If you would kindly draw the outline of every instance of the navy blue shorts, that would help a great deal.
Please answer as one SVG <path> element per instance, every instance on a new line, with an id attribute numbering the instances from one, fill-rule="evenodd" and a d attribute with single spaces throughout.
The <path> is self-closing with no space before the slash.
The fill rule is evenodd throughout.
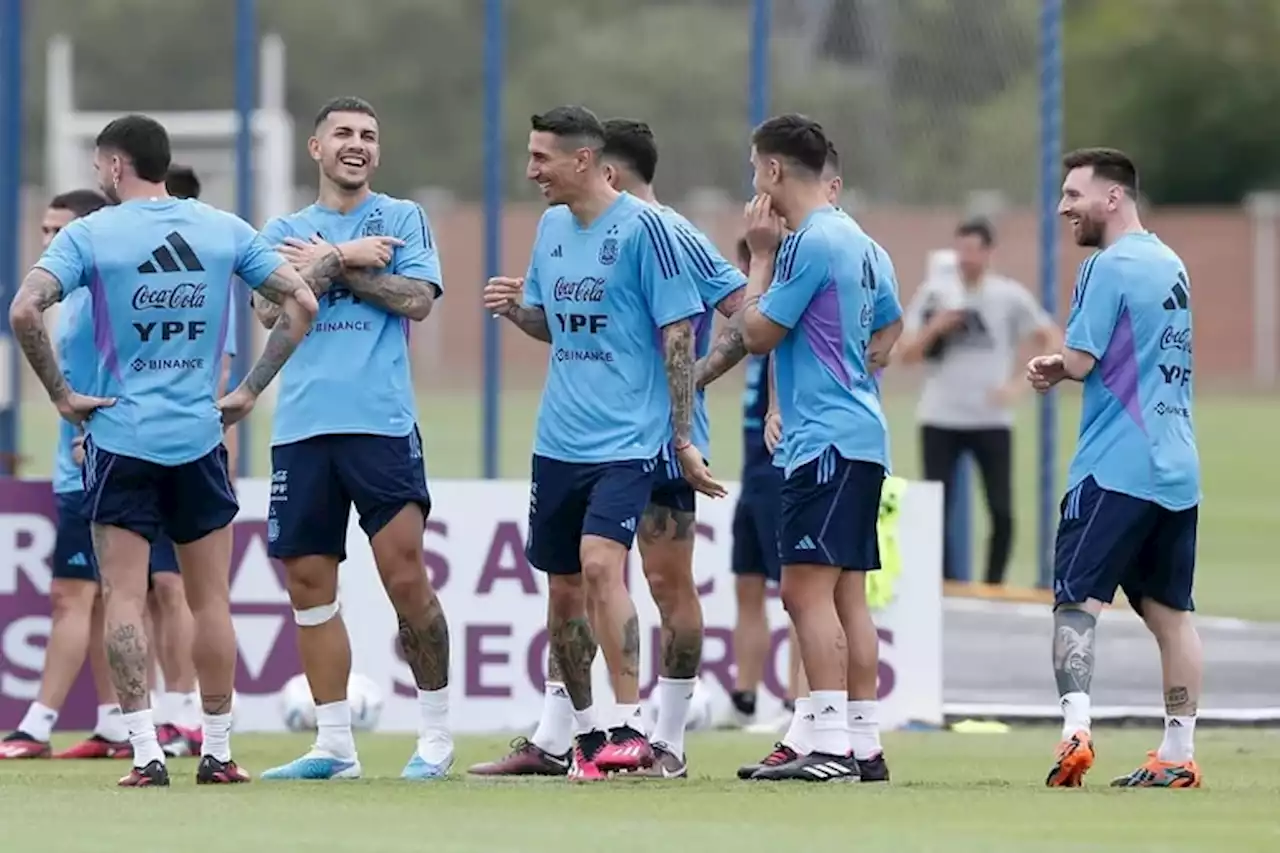
<path id="1" fill-rule="evenodd" d="M 162 535 L 152 543 L 150 562 L 150 572 L 155 573 L 179 573 L 179 568 L 173 541 L 168 536 Z"/>
<path id="2" fill-rule="evenodd" d="M 405 436 L 384 436 L 365 434 L 322 435 L 272 447 L 272 478 L 268 522 L 268 555 L 276 559 L 309 556 L 333 556 L 345 561 L 348 518 L 353 504 L 358 512 L 360 525 L 370 540 L 410 503 L 420 506 L 425 519 L 431 508 L 420 434 L 416 426 Z"/>
<path id="3" fill-rule="evenodd" d="M 56 514 L 56 536 L 53 556 L 52 577 L 58 579 L 99 582 L 98 568 L 93 548 L 91 528 L 84 491 L 55 494 Z"/>
<path id="4" fill-rule="evenodd" d="M 1117 588 L 1122 589 L 1134 610 L 1141 613 L 1141 600 L 1148 598 L 1175 610 L 1194 611 L 1193 590 L 1197 532 L 1198 506 L 1176 512 L 1146 500 L 1101 488 L 1090 476 L 1066 493 L 1060 507 L 1061 516 L 1056 538 L 1054 591 L 1056 604 L 1081 603 L 1090 598 L 1111 603 Z"/>
<path id="5" fill-rule="evenodd" d="M 772 469 L 769 473 L 744 480 L 735 510 L 732 525 L 731 571 L 736 576 L 761 576 L 773 583 L 780 582 L 781 566 L 778 535 L 781 510 L 781 494 L 782 478 L 780 469 Z"/>
<path id="6" fill-rule="evenodd" d="M 526 556 L 534 567 L 548 574 L 571 575 L 581 573 L 580 546 L 583 535 L 595 535 L 616 541 L 629 549 L 634 541 L 638 520 L 651 499 L 656 468 L 660 460 L 635 460 L 601 463 L 571 463 L 534 455 L 532 462 L 532 476 Z"/>
<path id="7" fill-rule="evenodd" d="M 798 564 L 823 565 L 854 571 L 869 571 L 880 569 L 877 527 L 885 469 L 877 463 L 845 459 L 829 447 L 817 458 L 797 468 L 782 484 L 779 547 L 782 566 Z"/>
<path id="8" fill-rule="evenodd" d="M 656 464 L 649 503 L 672 511 L 690 513 L 696 513 L 696 492 L 692 486 L 684 477 L 678 460 L 673 452 L 664 452 L 664 456 L 660 456 Z"/>
<path id="9" fill-rule="evenodd" d="M 203 457 L 181 465 L 169 466 L 118 454 L 96 447 L 90 435 L 85 442 L 86 459 L 83 470 L 89 519 L 94 523 L 127 529 L 154 543 L 164 534 L 179 544 L 193 542 L 231 523 L 240 508 L 228 473 L 226 448 L 220 444 Z"/>

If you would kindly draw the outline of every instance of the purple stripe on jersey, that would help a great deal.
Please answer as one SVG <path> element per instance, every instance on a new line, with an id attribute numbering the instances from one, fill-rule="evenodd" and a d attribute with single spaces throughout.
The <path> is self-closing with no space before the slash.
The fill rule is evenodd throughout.
<path id="1" fill-rule="evenodd" d="M 410 339 L 410 334 L 411 328 L 409 318 L 401 317 L 400 322 L 402 328 L 402 332 L 407 343 Z"/>
<path id="2" fill-rule="evenodd" d="M 90 281 L 91 298 L 93 303 L 92 314 L 95 347 L 101 356 L 104 369 L 119 382 L 123 382 L 119 365 L 118 353 L 114 337 L 107 300 L 100 273 L 95 266 Z"/>
<path id="3" fill-rule="evenodd" d="M 845 388 L 852 388 L 852 377 L 843 357 L 843 336 L 839 295 L 834 281 L 828 280 L 809 303 L 801 317 L 800 323 L 813 354 Z"/>
<path id="4" fill-rule="evenodd" d="M 218 329 L 216 343 L 216 354 L 214 374 L 216 389 L 217 378 L 221 376 L 221 368 L 226 350 L 226 342 L 229 330 L 230 320 L 230 313 L 233 309 L 234 297 L 236 293 L 236 280 L 233 275 L 228 281 L 228 294 Z"/>
<path id="5" fill-rule="evenodd" d="M 1126 411 L 1140 429 L 1146 432 L 1139 399 L 1139 373 L 1133 326 L 1127 305 L 1122 310 L 1118 318 L 1113 335 L 1098 365 L 1103 385 L 1119 400 Z"/>

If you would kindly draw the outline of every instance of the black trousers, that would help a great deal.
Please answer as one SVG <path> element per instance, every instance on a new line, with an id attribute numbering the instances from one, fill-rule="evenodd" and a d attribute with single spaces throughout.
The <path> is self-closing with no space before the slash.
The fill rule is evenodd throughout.
<path id="1" fill-rule="evenodd" d="M 956 429 L 922 426 L 922 447 L 924 479 L 944 483 L 944 531 L 950 531 L 953 493 L 956 483 L 958 461 L 965 452 L 971 453 L 981 474 L 990 518 L 990 527 L 985 582 L 993 584 L 1003 584 L 1013 540 L 1014 524 L 1012 506 L 1012 444 L 1010 428 Z M 944 579 L 958 580 L 956 555 L 944 545 Z"/>

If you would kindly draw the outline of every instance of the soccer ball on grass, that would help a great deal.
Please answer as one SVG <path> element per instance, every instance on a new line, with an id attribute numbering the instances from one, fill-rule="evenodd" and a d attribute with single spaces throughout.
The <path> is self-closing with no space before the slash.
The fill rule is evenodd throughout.
<path id="1" fill-rule="evenodd" d="M 286 729 L 295 732 L 315 731 L 317 725 L 315 704 L 305 675 L 300 674 L 288 680 L 280 695 L 280 709 Z M 353 672 L 348 683 L 347 697 L 351 708 L 353 729 L 361 731 L 371 731 L 376 728 L 384 703 L 383 693 L 375 682 L 366 676 Z"/>

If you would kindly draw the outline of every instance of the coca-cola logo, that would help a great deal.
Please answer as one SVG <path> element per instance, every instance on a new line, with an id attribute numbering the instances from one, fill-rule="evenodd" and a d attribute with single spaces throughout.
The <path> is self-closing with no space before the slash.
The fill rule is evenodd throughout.
<path id="1" fill-rule="evenodd" d="M 1171 326 L 1166 326 L 1161 334 L 1160 347 L 1161 351 L 1174 350 L 1190 353 L 1192 349 L 1192 332 L 1190 327 L 1176 329 Z"/>
<path id="2" fill-rule="evenodd" d="M 586 302 L 597 303 L 603 300 L 605 293 L 605 279 L 591 276 L 587 276 L 579 280 L 570 280 L 563 277 L 558 278 L 553 289 L 555 301 Z"/>
<path id="3" fill-rule="evenodd" d="M 170 288 L 151 288 L 144 284 L 135 290 L 132 300 L 133 308 L 138 311 L 149 310 L 178 310 L 204 308 L 206 285 L 202 283 L 182 283 Z"/>

